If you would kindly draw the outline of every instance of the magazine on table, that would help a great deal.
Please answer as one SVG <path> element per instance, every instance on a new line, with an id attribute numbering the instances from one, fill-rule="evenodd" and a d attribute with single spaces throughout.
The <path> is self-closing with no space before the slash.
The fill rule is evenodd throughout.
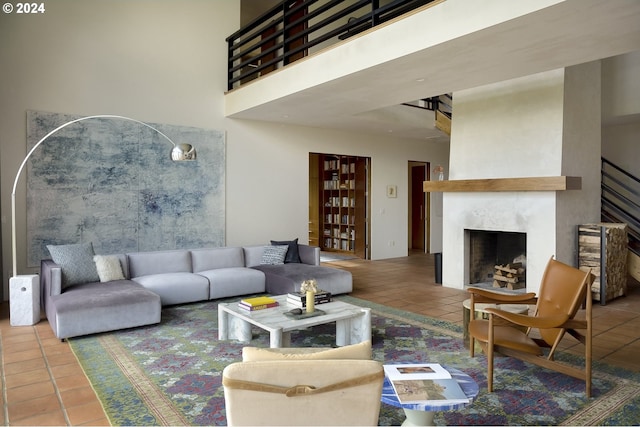
<path id="1" fill-rule="evenodd" d="M 447 401 L 451 403 L 468 403 L 469 400 L 458 383 L 445 368 L 438 364 L 410 364 L 384 365 L 385 373 L 393 387 L 401 403 L 416 403 L 427 404 L 431 402 L 438 402 Z"/>

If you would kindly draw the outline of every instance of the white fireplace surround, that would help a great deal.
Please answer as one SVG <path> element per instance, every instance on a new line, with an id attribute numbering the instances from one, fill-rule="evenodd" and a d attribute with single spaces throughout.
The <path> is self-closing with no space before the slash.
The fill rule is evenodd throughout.
<path id="1" fill-rule="evenodd" d="M 599 180 L 601 120 L 600 99 L 600 62 L 595 62 L 457 92 L 453 96 L 455 119 L 452 123 L 450 151 L 449 179 L 454 181 L 505 178 L 546 177 L 581 177 L 581 189 L 530 191 L 503 191 L 485 190 L 443 191 L 442 196 L 443 227 L 442 256 L 442 286 L 462 289 L 469 284 L 468 230 L 504 231 L 526 233 L 526 291 L 537 292 L 547 262 L 552 257 L 571 265 L 575 263 L 576 225 L 598 221 L 600 213 Z"/>

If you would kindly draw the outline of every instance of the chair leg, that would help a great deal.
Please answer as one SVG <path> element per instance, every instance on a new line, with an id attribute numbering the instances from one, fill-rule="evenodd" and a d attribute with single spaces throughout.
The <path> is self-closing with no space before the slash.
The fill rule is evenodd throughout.
<path id="1" fill-rule="evenodd" d="M 469 341 L 470 357 L 474 357 L 475 351 L 474 352 L 475 346 L 475 341 L 474 337 L 469 334 Z"/>
<path id="2" fill-rule="evenodd" d="M 487 361 L 487 388 L 488 392 L 493 392 L 493 381 L 494 359 L 494 338 L 493 319 L 493 315 L 490 313 L 489 318 L 488 339 L 486 351 Z"/>

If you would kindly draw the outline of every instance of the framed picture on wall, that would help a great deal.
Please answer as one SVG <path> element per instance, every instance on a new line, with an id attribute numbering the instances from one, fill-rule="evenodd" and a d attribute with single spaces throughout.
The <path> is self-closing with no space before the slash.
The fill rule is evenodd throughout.
<path id="1" fill-rule="evenodd" d="M 397 196 L 397 186 L 395 185 L 387 185 L 387 197 L 392 198 L 396 198 Z"/>

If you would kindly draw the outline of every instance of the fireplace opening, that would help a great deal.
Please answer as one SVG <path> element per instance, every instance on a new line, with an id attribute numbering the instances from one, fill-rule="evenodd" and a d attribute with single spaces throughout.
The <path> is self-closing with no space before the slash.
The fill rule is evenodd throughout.
<path id="1" fill-rule="evenodd" d="M 468 237 L 468 258 L 469 285 L 484 284 L 493 288 L 501 287 L 512 289 L 526 289 L 526 233 L 497 231 L 465 230 Z"/>

